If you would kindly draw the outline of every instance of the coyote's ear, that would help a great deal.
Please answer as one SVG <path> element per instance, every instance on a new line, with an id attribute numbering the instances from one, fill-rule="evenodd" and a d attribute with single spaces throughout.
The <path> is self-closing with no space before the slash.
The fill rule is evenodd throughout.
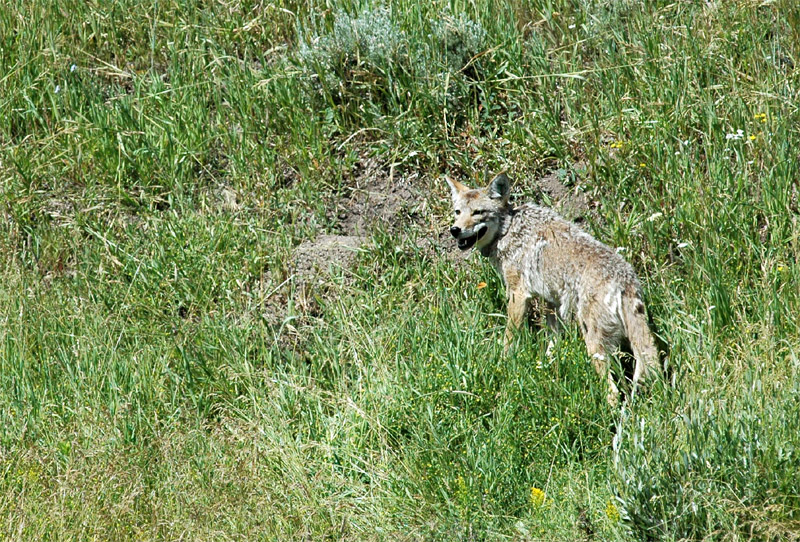
<path id="1" fill-rule="evenodd" d="M 449 177 L 445 176 L 445 179 L 449 186 L 454 197 L 461 193 L 470 190 L 464 185 L 456 180 L 451 180 Z"/>
<path id="2" fill-rule="evenodd" d="M 488 190 L 489 197 L 493 199 L 504 199 L 508 198 L 510 187 L 510 180 L 505 173 L 501 173 L 494 178 L 489 185 Z"/>

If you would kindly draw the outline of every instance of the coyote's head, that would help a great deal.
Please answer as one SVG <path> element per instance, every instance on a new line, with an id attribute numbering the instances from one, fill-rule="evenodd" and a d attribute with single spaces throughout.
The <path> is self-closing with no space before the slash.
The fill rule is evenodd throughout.
<path id="1" fill-rule="evenodd" d="M 471 189 L 460 183 L 446 178 L 451 189 L 455 216 L 455 223 L 450 229 L 451 234 L 457 239 L 459 249 L 466 250 L 474 246 L 480 249 L 490 245 L 495 239 L 500 231 L 505 217 L 508 213 L 508 200 L 510 181 L 506 174 L 502 173 L 494 178 L 486 188 Z"/>

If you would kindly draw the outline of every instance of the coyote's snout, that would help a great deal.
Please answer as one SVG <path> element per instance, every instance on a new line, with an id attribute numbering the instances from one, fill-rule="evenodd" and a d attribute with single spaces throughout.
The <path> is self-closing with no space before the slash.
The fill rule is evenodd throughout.
<path id="1" fill-rule="evenodd" d="M 658 351 L 649 328 L 639 282 L 632 267 L 620 255 L 550 209 L 531 204 L 514 207 L 509 203 L 510 181 L 504 173 L 494 178 L 486 188 L 471 189 L 458 182 L 447 179 L 452 192 L 455 221 L 450 231 L 461 250 L 477 247 L 483 256 L 487 256 L 504 279 L 508 302 L 508 321 L 505 338 L 507 349 L 515 331 L 527 318 L 533 295 L 542 298 L 548 307 L 547 324 L 554 331 L 559 331 L 562 322 L 577 318 L 595 370 L 609 382 L 608 403 L 617 404 L 619 392 L 608 365 L 607 356 L 629 345 L 636 361 L 632 382 L 634 391 L 642 380 L 658 370 Z"/>

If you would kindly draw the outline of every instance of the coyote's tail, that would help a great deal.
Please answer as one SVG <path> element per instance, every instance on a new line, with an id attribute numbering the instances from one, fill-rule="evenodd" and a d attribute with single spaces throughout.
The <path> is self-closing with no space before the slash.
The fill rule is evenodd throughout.
<path id="1" fill-rule="evenodd" d="M 621 314 L 628 339 L 636 361 L 633 378 L 634 389 L 642 379 L 646 380 L 651 377 L 657 375 L 659 371 L 659 355 L 653 335 L 649 327 L 645 306 L 638 289 L 630 287 L 622 294 Z"/>

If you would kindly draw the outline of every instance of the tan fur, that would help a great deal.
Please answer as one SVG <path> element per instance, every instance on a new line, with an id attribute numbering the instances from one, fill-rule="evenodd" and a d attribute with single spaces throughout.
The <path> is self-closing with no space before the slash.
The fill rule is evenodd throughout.
<path id="1" fill-rule="evenodd" d="M 578 320 L 595 371 L 608 382 L 608 403 L 617 405 L 619 392 L 609 368 L 608 356 L 617 352 L 624 343 L 629 342 L 636 361 L 633 377 L 633 391 L 641 382 L 657 372 L 659 355 L 649 327 L 640 285 L 633 269 L 620 255 L 550 209 L 531 204 L 514 208 L 509 203 L 510 179 L 502 173 L 485 188 L 471 189 L 456 181 L 447 180 L 451 189 L 456 217 L 451 231 L 463 251 L 475 247 L 490 260 L 503 278 L 508 299 L 508 318 L 505 338 L 506 350 L 512 342 L 515 330 L 521 326 L 531 309 L 534 296 L 542 299 L 547 305 L 546 318 L 549 327 L 555 332 L 560 331 L 561 321 Z"/>

